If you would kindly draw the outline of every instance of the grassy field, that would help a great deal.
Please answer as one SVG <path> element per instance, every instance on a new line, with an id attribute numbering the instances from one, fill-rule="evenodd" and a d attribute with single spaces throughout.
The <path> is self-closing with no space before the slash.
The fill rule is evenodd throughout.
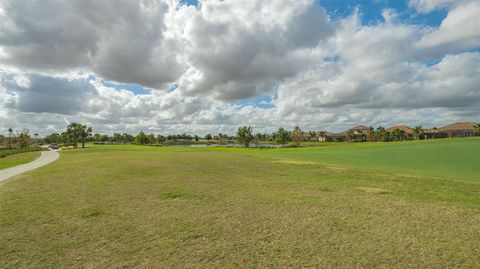
<path id="1" fill-rule="evenodd" d="M 7 168 L 26 163 L 30 162 L 34 160 L 40 156 L 41 152 L 37 151 L 36 152 L 32 152 L 22 153 L 11 155 L 1 158 L 0 159 L 0 169 L 3 169 Z"/>
<path id="2" fill-rule="evenodd" d="M 416 175 L 433 176 L 447 179 L 480 181 L 480 138 L 464 138 L 462 139 L 443 139 L 423 141 L 410 141 L 390 143 L 362 143 L 358 144 L 340 143 L 342 144 L 335 143 L 325 144 L 320 152 L 317 147 L 311 147 L 299 149 L 286 149 L 275 152 L 271 154 L 292 159 L 324 163 L 352 167 L 381 170 L 396 173 L 411 173 Z"/>
<path id="3" fill-rule="evenodd" d="M 323 146 L 294 149 L 239 149 L 172 147 L 166 148 L 123 145 L 108 145 L 63 152 L 59 161 L 0 184 L 0 266 L 7 268 L 34 267 L 142 267 L 216 267 L 221 268 L 244 267 L 451 267 L 480 268 L 480 178 L 480 139 L 449 139 L 432 141 L 367 144 L 327 144 Z"/>

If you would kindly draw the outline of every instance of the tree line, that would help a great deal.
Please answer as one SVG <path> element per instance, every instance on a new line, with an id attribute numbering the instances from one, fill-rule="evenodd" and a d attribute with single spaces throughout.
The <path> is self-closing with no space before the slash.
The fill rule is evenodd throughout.
<path id="1" fill-rule="evenodd" d="M 275 133 L 259 133 L 253 134 L 253 127 L 247 126 L 239 127 L 237 131 L 236 135 L 229 135 L 220 133 L 216 134 L 207 134 L 203 136 L 186 134 L 156 135 L 152 133 L 148 134 L 142 131 L 135 135 L 127 133 L 114 133 L 113 135 L 92 133 L 92 128 L 79 123 L 71 123 L 63 133 L 53 133 L 48 135 L 43 138 L 43 142 L 49 144 L 53 143 L 67 145 L 72 145 L 75 149 L 80 142 L 83 148 L 86 142 L 91 142 L 101 144 L 111 143 L 120 144 L 128 144 L 151 145 L 172 142 L 212 142 L 220 144 L 233 143 L 236 141 L 247 147 L 253 142 L 258 143 L 267 141 L 276 143 L 282 145 L 286 145 L 291 139 L 296 137 L 295 132 L 288 131 L 283 128 L 279 128 Z"/>
<path id="2" fill-rule="evenodd" d="M 143 145 L 165 144 L 169 144 L 177 142 L 186 144 L 190 143 L 215 143 L 220 144 L 233 143 L 237 142 L 244 147 L 248 147 L 253 143 L 258 144 L 262 142 L 269 142 L 284 146 L 290 142 L 297 146 L 303 141 L 315 140 L 317 141 L 322 139 L 326 142 L 327 132 L 304 132 L 297 126 L 291 131 L 281 128 L 272 133 L 258 133 L 254 134 L 254 130 L 252 126 L 239 126 L 234 136 L 220 133 L 216 134 L 207 134 L 203 136 L 186 134 L 156 135 L 152 133 L 148 134 L 142 131 L 135 135 L 124 133 L 115 133 L 112 135 L 92 133 L 92 128 L 86 125 L 74 122 L 69 124 L 64 132 L 60 133 L 53 133 L 43 138 L 39 138 L 37 133 L 31 136 L 28 129 L 18 130 L 15 133 L 12 128 L 8 128 L 8 136 L 0 135 L 0 144 L 4 144 L 4 148 L 11 149 L 21 147 L 26 147 L 34 143 L 44 142 L 49 144 L 54 143 L 72 146 L 77 149 L 79 142 L 84 149 L 86 142 L 101 143 L 131 143 Z M 398 141 L 412 139 L 418 140 L 424 138 L 422 126 L 414 126 L 412 134 L 406 134 L 402 129 L 396 129 L 389 133 L 384 127 L 380 126 L 376 128 L 369 127 L 368 131 L 351 129 L 346 131 L 345 136 L 346 140 L 350 142 L 381 142 Z M 476 125 L 477 134 L 480 134 L 480 124 Z"/>
<path id="3" fill-rule="evenodd" d="M 1 135 L 0 136 L 0 145 L 4 145 L 4 148 L 7 149 L 24 148 L 29 146 L 30 145 L 36 141 L 31 137 L 29 130 L 27 129 L 18 130 L 14 131 L 13 128 L 8 128 L 8 132 L 7 136 Z M 34 134 L 35 140 L 38 136 L 38 134 Z"/>

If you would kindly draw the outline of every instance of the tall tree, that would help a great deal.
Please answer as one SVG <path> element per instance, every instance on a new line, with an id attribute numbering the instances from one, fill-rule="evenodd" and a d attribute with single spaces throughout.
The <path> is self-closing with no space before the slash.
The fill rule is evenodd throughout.
<path id="1" fill-rule="evenodd" d="M 100 142 L 101 140 L 101 136 L 102 138 L 101 134 L 97 133 L 96 132 L 93 136 L 93 140 L 96 142 Z"/>
<path id="2" fill-rule="evenodd" d="M 124 138 L 122 134 L 118 133 L 114 133 L 112 139 L 112 141 L 118 143 L 122 143 L 124 140 Z"/>
<path id="3" fill-rule="evenodd" d="M 69 142 L 74 146 L 72 147 L 77 148 L 80 138 L 82 130 L 82 125 L 78 123 L 74 122 L 72 123 L 70 123 L 67 127 L 66 133 L 68 136 Z"/>
<path id="4" fill-rule="evenodd" d="M 367 137 L 367 141 L 370 142 L 375 142 L 375 136 L 374 127 L 372 126 L 370 126 L 368 130 Z"/>
<path id="5" fill-rule="evenodd" d="M 375 135 L 375 140 L 378 141 L 383 142 L 387 142 L 389 139 L 390 135 L 389 133 L 384 127 L 380 126 L 376 128 Z"/>
<path id="6" fill-rule="evenodd" d="M 135 140 L 135 142 L 142 145 L 147 144 L 148 144 L 149 140 L 147 136 L 142 130 L 136 137 Z"/>
<path id="7" fill-rule="evenodd" d="M 60 136 L 60 142 L 65 144 L 70 143 L 70 137 L 68 133 L 66 132 L 62 132 Z"/>
<path id="8" fill-rule="evenodd" d="M 391 136 L 392 140 L 397 141 L 403 141 L 405 138 L 405 133 L 404 131 L 399 129 L 395 129 L 391 134 Z"/>
<path id="9" fill-rule="evenodd" d="M 243 127 L 238 127 L 237 131 L 236 136 L 238 142 L 244 146 L 242 147 L 248 148 L 251 141 L 252 141 L 254 137 L 252 133 L 253 132 L 253 128 L 250 126 L 241 126 Z"/>
<path id="10" fill-rule="evenodd" d="M 284 146 L 287 144 L 290 139 L 290 133 L 286 130 L 283 128 L 279 128 L 277 132 L 275 133 L 274 134 L 274 138 L 276 143 L 281 145 Z"/>
<path id="11" fill-rule="evenodd" d="M 152 132 L 149 136 L 148 134 L 148 143 L 151 144 L 155 144 L 157 143 L 157 139 L 155 137 L 153 133 Z"/>
<path id="12" fill-rule="evenodd" d="M 8 128 L 8 134 L 9 132 L 8 141 L 8 149 L 11 149 L 12 147 L 12 142 L 13 130 L 12 128 Z"/>
<path id="13" fill-rule="evenodd" d="M 44 141 L 48 144 L 55 143 L 59 143 L 60 141 L 60 135 L 57 133 L 53 133 L 49 135 L 47 135 L 44 139 Z"/>
<path id="14" fill-rule="evenodd" d="M 474 125 L 476 135 L 480 135 L 480 123 L 477 123 L 475 124 Z"/>
<path id="15" fill-rule="evenodd" d="M 74 148 L 78 148 L 78 143 L 81 142 L 82 144 L 82 148 L 84 148 L 84 146 L 86 139 L 90 136 L 92 132 L 92 128 L 85 125 L 79 123 L 73 122 L 68 125 L 67 128 L 66 134 L 68 135 L 69 141 L 71 144 L 72 142 Z"/>
<path id="16" fill-rule="evenodd" d="M 31 139 L 29 134 L 29 130 L 28 129 L 24 129 L 18 136 L 18 142 L 19 146 L 23 148 L 28 146 L 30 143 Z"/>
<path id="17" fill-rule="evenodd" d="M 257 133 L 256 135 L 255 133 L 254 140 L 254 141 L 257 147 L 258 147 L 258 146 L 262 140 L 263 136 L 261 133 Z"/>
<path id="18" fill-rule="evenodd" d="M 294 145 L 299 146 L 300 142 L 303 140 L 302 133 L 302 132 L 299 126 L 297 126 L 293 129 L 292 134 L 292 141 L 296 144 Z"/>
<path id="19" fill-rule="evenodd" d="M 348 131 L 347 129 L 346 136 L 349 142 L 354 142 L 356 138 L 356 134 L 355 130 L 351 129 L 349 129 Z"/>
<path id="20" fill-rule="evenodd" d="M 166 141 L 166 137 L 162 135 L 158 135 L 157 137 L 157 141 L 160 143 L 162 143 Z"/>
<path id="21" fill-rule="evenodd" d="M 420 140 L 423 134 L 423 131 L 422 126 L 415 126 L 413 129 L 413 135 L 415 140 Z"/>
<path id="22" fill-rule="evenodd" d="M 80 134 L 80 139 L 82 144 L 82 148 L 85 148 L 85 142 L 90 136 L 91 138 L 92 132 L 92 128 L 85 125 L 81 125 Z"/>
<path id="23" fill-rule="evenodd" d="M 132 135 L 127 133 L 123 133 L 123 143 L 130 143 L 134 141 L 135 137 Z"/>
<path id="24" fill-rule="evenodd" d="M 320 131 L 319 133 L 318 131 L 319 141 L 324 142 L 326 141 L 327 133 L 324 131 Z"/>

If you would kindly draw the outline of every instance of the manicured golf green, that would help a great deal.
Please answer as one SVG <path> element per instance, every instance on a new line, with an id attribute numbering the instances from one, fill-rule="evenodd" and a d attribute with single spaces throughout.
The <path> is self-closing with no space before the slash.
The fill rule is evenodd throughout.
<path id="1" fill-rule="evenodd" d="M 290 149 L 242 149 L 175 147 L 168 148 L 124 145 L 97 146 L 62 152 L 59 160 L 47 166 L 0 183 L 0 267 L 14 268 L 29 267 L 51 268 L 66 267 L 136 267 L 140 268 L 163 267 L 186 268 L 194 267 L 219 268 L 246 267 L 365 267 L 369 268 L 386 267 L 451 267 L 480 268 L 480 179 L 480 138 L 395 143 L 361 144 L 323 144 L 317 147 Z"/>
<path id="2" fill-rule="evenodd" d="M 40 156 L 41 152 L 37 151 L 38 152 L 33 152 L 21 153 L 7 156 L 3 158 L 0 158 L 0 169 L 3 169 L 30 162 L 34 160 Z"/>

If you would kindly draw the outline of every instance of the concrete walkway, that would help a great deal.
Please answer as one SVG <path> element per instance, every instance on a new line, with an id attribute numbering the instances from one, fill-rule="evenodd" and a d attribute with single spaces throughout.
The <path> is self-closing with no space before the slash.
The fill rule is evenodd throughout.
<path id="1" fill-rule="evenodd" d="M 59 153 L 55 150 L 50 150 L 48 151 L 43 151 L 41 152 L 41 156 L 33 161 L 25 164 L 19 165 L 1 170 L 0 171 L 0 182 L 9 178 L 28 171 L 44 166 L 58 159 L 59 157 Z"/>

